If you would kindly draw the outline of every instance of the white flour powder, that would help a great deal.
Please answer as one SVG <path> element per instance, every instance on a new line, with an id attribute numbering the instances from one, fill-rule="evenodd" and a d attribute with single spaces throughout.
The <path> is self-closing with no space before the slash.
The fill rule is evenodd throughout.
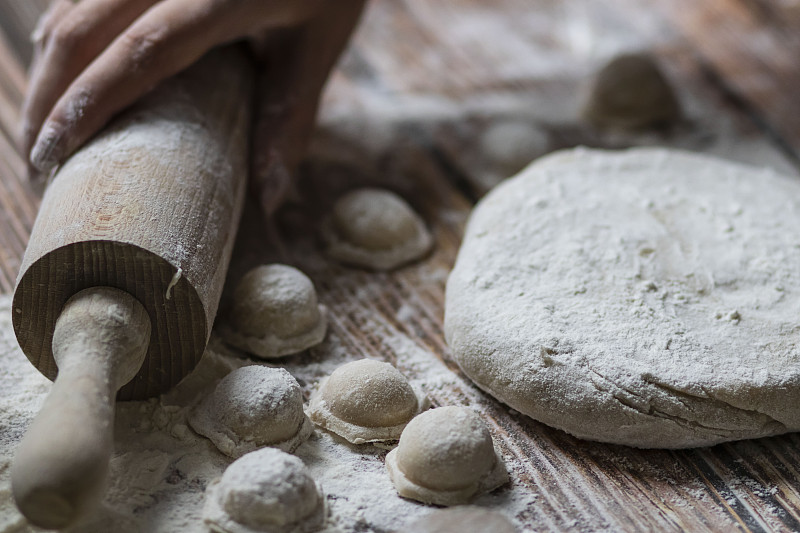
<path id="1" fill-rule="evenodd" d="M 223 472 L 232 459 L 219 452 L 211 442 L 192 431 L 185 422 L 190 407 L 196 398 L 232 369 L 252 362 L 238 359 L 214 338 L 198 368 L 174 390 L 154 401 L 118 403 L 115 433 L 115 452 L 111 462 L 111 481 L 102 509 L 91 521 L 74 530 L 83 533 L 110 531 L 120 533 L 205 532 L 201 516 L 206 486 Z M 435 509 L 398 497 L 386 472 L 384 462 L 387 450 L 371 446 L 354 446 L 321 430 L 317 430 L 296 452 L 323 488 L 331 514 L 325 531 L 360 532 L 366 531 L 389 532 L 409 523 Z M 9 467 L 15 448 L 50 388 L 50 382 L 39 374 L 17 347 L 11 325 L 9 296 L 0 296 L 0 435 L 0 533 L 40 531 L 28 525 L 16 509 L 10 494 Z M 436 357 L 396 330 L 385 331 L 388 344 L 393 347 L 401 370 L 411 378 L 411 384 L 434 391 L 448 377 L 460 381 Z M 307 397 L 315 383 L 342 363 L 363 357 L 341 343 L 335 335 L 329 335 L 328 339 L 308 357 L 287 359 L 286 368 L 299 379 Z M 512 479 L 512 484 L 476 500 L 476 504 L 497 510 L 510 518 L 520 517 L 536 497 Z M 385 324 L 369 323 L 363 327 L 384 329 Z"/>

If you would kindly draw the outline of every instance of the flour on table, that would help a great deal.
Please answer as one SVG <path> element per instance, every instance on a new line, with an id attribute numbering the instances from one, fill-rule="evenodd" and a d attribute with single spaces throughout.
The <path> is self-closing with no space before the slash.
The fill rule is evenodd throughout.
<path id="1" fill-rule="evenodd" d="M 101 508 L 83 524 L 69 533 L 95 533 L 102 530 L 120 533 L 208 533 L 208 526 L 203 522 L 206 488 L 223 474 L 233 459 L 219 451 L 210 440 L 194 432 L 187 422 L 193 405 L 208 393 L 209 387 L 235 369 L 255 363 L 228 347 L 213 333 L 208 348 L 195 370 L 169 393 L 148 401 L 119 402 L 116 409 L 114 453 L 110 462 L 110 482 Z M 397 495 L 385 467 L 386 450 L 370 445 L 353 446 L 326 431 L 316 431 L 294 451 L 294 455 L 300 458 L 323 491 L 329 511 L 321 531 L 332 533 L 383 532 L 394 531 L 435 510 Z M 10 490 L 9 468 L 14 451 L 50 389 L 52 384 L 34 368 L 17 346 L 11 324 L 10 296 L 0 295 L 0 410 L 0 533 L 32 533 L 40 530 L 29 525 L 15 507 Z M 319 358 L 289 358 L 282 361 L 284 367 L 299 380 L 306 397 L 318 381 L 342 364 L 361 357 L 337 337 L 332 335 L 319 348 Z M 437 358 L 397 332 L 393 332 L 392 346 L 396 346 L 398 361 L 414 386 L 435 389 L 448 371 Z M 537 495 L 517 483 L 479 497 L 472 503 L 497 510 L 513 520 L 525 520 Z"/>
<path id="2" fill-rule="evenodd" d="M 476 506 L 466 505 L 437 510 L 414 522 L 398 533 L 462 533 L 466 532 L 475 533 L 515 533 L 516 529 L 506 517 L 500 513 Z"/>
<path id="3" fill-rule="evenodd" d="M 548 156 L 496 188 L 473 211 L 446 293 L 445 335 L 461 368 L 483 389 L 522 413 L 579 437 L 642 447 L 691 447 L 800 430 L 800 356 L 798 352 L 800 304 L 800 236 L 800 182 L 771 172 L 685 152 L 651 149 L 610 152 L 576 149 Z"/>

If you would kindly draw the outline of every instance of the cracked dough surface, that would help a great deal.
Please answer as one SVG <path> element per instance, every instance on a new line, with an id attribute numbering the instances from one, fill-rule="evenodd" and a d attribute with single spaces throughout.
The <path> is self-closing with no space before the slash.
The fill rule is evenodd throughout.
<path id="1" fill-rule="evenodd" d="M 539 160 L 486 196 L 471 215 L 459 255 L 446 289 L 445 335 L 461 368 L 483 389 L 522 413 L 579 437 L 640 447 L 683 448 L 800 430 L 800 232 L 800 181 L 770 172 L 691 153 L 649 148 L 616 152 L 582 149 L 563 151 Z"/>

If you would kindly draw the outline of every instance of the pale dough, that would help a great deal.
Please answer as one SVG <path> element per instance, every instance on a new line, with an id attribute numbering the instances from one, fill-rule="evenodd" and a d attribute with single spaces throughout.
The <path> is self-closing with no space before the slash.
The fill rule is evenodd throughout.
<path id="1" fill-rule="evenodd" d="M 326 516 L 325 497 L 300 459 L 274 448 L 265 448 L 247 454 L 230 465 L 219 479 L 212 482 L 206 489 L 206 501 L 203 513 L 204 521 L 212 531 L 227 533 L 304 533 L 319 530 Z"/>
<path id="2" fill-rule="evenodd" d="M 258 365 L 251 365 L 234 370 L 221 380 L 211 394 L 205 396 L 189 415 L 189 423 L 196 432 L 209 438 L 221 452 L 236 458 L 264 446 L 275 447 L 287 452 L 292 452 L 309 437 L 313 429 L 312 422 L 304 415 L 302 390 L 297 382 L 286 370 Z"/>
<path id="3" fill-rule="evenodd" d="M 325 307 L 318 303 L 316 291 L 310 279 L 298 269 L 287 265 L 273 264 L 258 266 L 244 275 L 235 288 L 232 307 L 228 316 L 221 321 L 219 331 L 225 341 L 235 347 L 265 359 L 275 358 L 296 353 L 316 345 L 324 339 L 327 327 L 327 313 Z"/>
<path id="4" fill-rule="evenodd" d="M 546 153 L 549 145 L 549 139 L 546 132 L 534 125 L 530 120 L 506 119 L 491 123 L 482 134 L 480 144 L 482 155 L 494 170 L 506 177 L 519 171 L 526 166 L 534 159 Z"/>
<path id="5" fill-rule="evenodd" d="M 516 529 L 509 519 L 499 512 L 480 507 L 467 505 L 436 510 L 417 520 L 408 526 L 400 529 L 398 533 L 515 533 Z"/>
<path id="6" fill-rule="evenodd" d="M 341 262 L 377 270 L 390 270 L 421 258 L 429 252 L 433 243 L 432 237 L 421 218 L 403 198 L 388 190 L 365 188 L 351 191 L 337 200 L 330 215 L 323 224 L 322 235 L 326 242 L 328 255 Z"/>
<path id="7" fill-rule="evenodd" d="M 318 389 L 309 402 L 309 416 L 314 423 L 337 434 L 355 444 L 393 440 L 397 440 L 408 422 L 421 411 L 428 408 L 429 402 L 426 396 L 413 388 L 402 374 L 389 363 L 366 359 L 346 363 L 336 369 L 329 377 L 322 380 Z"/>
<path id="8" fill-rule="evenodd" d="M 679 119 L 681 114 L 679 103 L 672 87 L 654 59 L 649 55 L 641 53 L 619 55 L 598 72 L 591 87 L 584 110 L 584 115 L 589 121 L 601 126 L 631 129 L 662 125 Z"/>
<path id="9" fill-rule="evenodd" d="M 682 448 L 800 430 L 800 267 L 800 181 L 759 169 L 700 155 L 663 149 L 634 149 L 620 152 L 574 149 L 547 156 L 490 192 L 473 211 L 446 291 L 445 336 L 461 369 L 479 386 L 518 411 L 579 437 L 641 447 Z"/>
<path id="10" fill-rule="evenodd" d="M 447 406 L 426 411 L 414 418 L 404 429 L 397 447 L 386 456 L 387 471 L 400 495 L 426 503 L 447 506 L 467 503 L 477 495 L 493 490 L 509 481 L 501 456 L 495 449 L 492 437 L 483 421 L 477 414 L 465 407 Z"/>

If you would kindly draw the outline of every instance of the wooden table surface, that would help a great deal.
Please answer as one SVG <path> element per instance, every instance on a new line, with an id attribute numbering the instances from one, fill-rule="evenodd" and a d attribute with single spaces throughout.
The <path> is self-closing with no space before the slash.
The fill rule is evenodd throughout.
<path id="1" fill-rule="evenodd" d="M 490 126 L 505 121 L 525 121 L 540 133 L 539 153 L 580 144 L 605 147 L 654 144 L 700 150 L 797 174 L 800 163 L 800 0 L 617 0 L 606 2 L 580 0 L 374 0 L 328 90 L 317 133 L 295 194 L 272 226 L 265 225 L 253 211 L 246 214 L 231 276 L 264 259 L 295 264 L 312 277 L 331 312 L 331 335 L 358 354 L 394 361 L 398 333 L 447 365 L 453 377 L 431 394 L 435 404 L 469 403 L 485 414 L 511 465 L 515 482 L 535 494 L 535 502 L 515 517 L 530 530 L 617 531 L 800 531 L 800 437 L 791 435 L 681 451 L 641 450 L 582 441 L 518 415 L 479 391 L 459 372 L 442 337 L 443 289 L 470 207 L 504 173 L 482 157 L 481 137 Z M 321 216 L 340 192 L 361 184 L 378 184 L 399 191 L 422 213 L 435 232 L 437 247 L 428 260 L 387 275 L 334 266 L 320 254 L 316 231 Z M 23 160 L 10 142 L 26 82 L 23 65 L 31 53 L 24 40 L 43 1 L 7 0 L 0 7 L 0 177 L 0 291 L 11 292 L 39 199 L 25 181 Z M 592 130 L 577 118 L 586 77 L 614 54 L 626 50 L 648 50 L 657 56 L 678 90 L 687 118 L 671 131 L 629 135 Z"/>

